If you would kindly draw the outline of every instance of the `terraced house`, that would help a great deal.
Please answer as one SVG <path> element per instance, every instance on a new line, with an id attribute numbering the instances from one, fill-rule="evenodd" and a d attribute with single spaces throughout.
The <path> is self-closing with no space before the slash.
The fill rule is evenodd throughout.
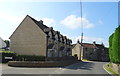
<path id="1" fill-rule="evenodd" d="M 82 43 L 82 45 L 79 41 L 75 44 L 73 44 L 72 49 L 72 53 L 73 57 L 74 55 L 78 56 L 78 58 L 79 60 L 84 59 L 90 60 L 101 61 L 109 61 L 109 57 L 108 48 L 105 47 L 103 43 L 101 44 L 97 44 L 96 42 L 90 43 Z"/>
<path id="2" fill-rule="evenodd" d="M 51 27 L 47 27 L 49 26 L 44 25 L 42 20 L 38 21 L 28 15 L 27 15 L 17 28 L 10 37 L 10 50 L 14 51 L 15 52 L 20 55 L 34 55 L 41 56 L 52 57 L 56 57 L 71 56 L 72 53 L 71 46 L 72 41 L 65 36 L 64 36 L 57 31 L 53 30 L 53 28 Z"/>

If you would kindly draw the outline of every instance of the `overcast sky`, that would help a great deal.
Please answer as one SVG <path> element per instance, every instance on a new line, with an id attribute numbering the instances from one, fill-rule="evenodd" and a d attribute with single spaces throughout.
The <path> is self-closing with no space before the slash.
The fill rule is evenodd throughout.
<path id="1" fill-rule="evenodd" d="M 73 40 L 73 43 L 76 43 L 77 40 L 80 39 L 81 32 L 81 27 L 80 18 L 81 20 L 80 13 L 80 3 L 78 2 L 27 2 L 29 1 L 23 2 L 13 2 L 15 1 L 10 2 L 6 2 L 2 1 L 4 2 L 0 2 L 0 37 L 4 39 L 8 39 L 13 32 L 18 26 L 23 19 L 24 19 L 26 15 L 29 15 L 39 21 L 40 20 L 42 19 L 46 25 L 58 31 L 60 31 L 61 34 L 65 35 L 69 38 Z M 82 17 L 83 22 L 83 26 L 84 38 L 83 42 L 88 42 L 93 43 L 91 42 L 96 41 L 96 43 L 101 43 L 103 42 L 107 47 L 108 45 L 108 40 L 109 36 L 113 33 L 115 29 L 118 25 L 118 3 L 116 2 L 83 2 L 83 19 Z"/>

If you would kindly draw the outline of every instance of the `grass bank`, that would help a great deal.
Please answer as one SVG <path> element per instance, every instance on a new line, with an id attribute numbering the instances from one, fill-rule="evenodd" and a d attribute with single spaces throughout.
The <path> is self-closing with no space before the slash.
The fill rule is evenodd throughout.
<path id="1" fill-rule="evenodd" d="M 120 76 L 120 74 L 117 73 L 110 68 L 111 64 L 109 63 L 110 64 L 106 64 L 104 67 L 108 72 L 114 75 L 119 76 Z"/>

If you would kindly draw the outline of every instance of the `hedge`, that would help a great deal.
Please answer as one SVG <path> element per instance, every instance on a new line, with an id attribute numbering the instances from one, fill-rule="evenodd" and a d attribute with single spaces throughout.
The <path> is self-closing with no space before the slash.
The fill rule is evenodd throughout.
<path id="1" fill-rule="evenodd" d="M 120 53 L 120 25 L 115 31 L 113 38 L 112 48 L 114 51 L 114 53 L 113 53 L 115 61 L 113 62 L 118 63 L 120 63 L 120 55 L 119 57 Z"/>
<path id="2" fill-rule="evenodd" d="M 113 62 L 114 62 L 114 58 L 112 57 L 114 56 L 113 53 L 112 46 L 112 42 L 114 34 L 114 32 L 109 38 L 109 53 L 110 61 Z"/>
<path id="3" fill-rule="evenodd" d="M 112 34 L 109 38 L 109 54 L 111 62 L 116 63 L 120 63 L 120 25 L 118 28 L 117 27 L 114 33 L 115 34 Z"/>
<path id="4" fill-rule="evenodd" d="M 8 51 L 0 50 L 0 54 L 1 58 L 0 56 L 0 62 L 5 63 L 9 62 L 7 61 L 11 61 L 15 60 L 16 54 L 14 52 L 10 51 Z M 5 59 L 5 57 L 12 57 L 12 59 Z"/>
<path id="5" fill-rule="evenodd" d="M 16 57 L 16 61 L 45 61 L 45 56 L 41 56 L 29 55 L 17 55 Z"/>

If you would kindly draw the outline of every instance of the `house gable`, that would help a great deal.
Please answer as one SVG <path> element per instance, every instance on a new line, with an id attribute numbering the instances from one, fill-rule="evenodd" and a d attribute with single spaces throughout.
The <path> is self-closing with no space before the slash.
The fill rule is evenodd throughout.
<path id="1" fill-rule="evenodd" d="M 10 37 L 10 41 L 11 41 L 10 45 L 10 49 L 18 54 L 23 55 L 38 55 L 45 56 L 46 54 L 46 47 L 47 49 L 46 44 L 47 46 L 46 42 L 47 43 L 46 39 L 46 35 L 40 27 L 40 26 L 37 25 L 33 19 L 31 19 L 31 17 L 27 15 L 17 28 Z"/>
<path id="2" fill-rule="evenodd" d="M 72 56 L 77 55 L 78 59 L 81 60 L 81 46 L 78 42 L 77 44 L 74 44 L 72 50 Z"/>

